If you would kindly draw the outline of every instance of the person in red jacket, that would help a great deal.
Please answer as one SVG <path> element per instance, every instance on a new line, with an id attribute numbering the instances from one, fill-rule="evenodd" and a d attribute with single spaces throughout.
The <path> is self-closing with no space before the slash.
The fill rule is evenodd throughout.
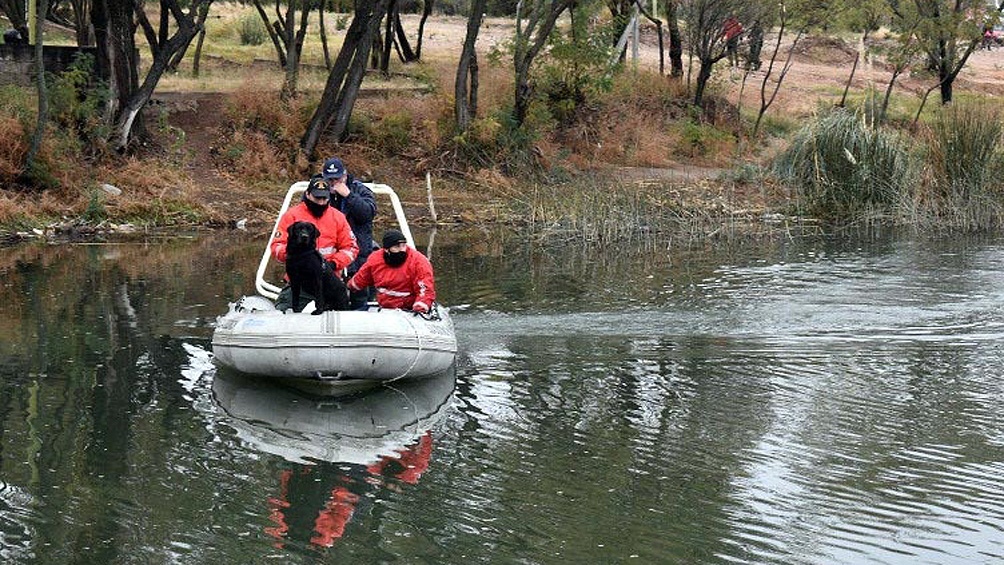
<path id="1" fill-rule="evenodd" d="M 349 290 L 357 291 L 372 285 L 376 287 L 378 304 L 383 308 L 409 309 L 421 313 L 429 312 L 436 298 L 433 269 L 429 260 L 419 251 L 408 246 L 406 238 L 399 230 L 387 230 L 382 241 L 383 252 L 373 252 L 360 270 L 348 281 Z"/>
<path id="2" fill-rule="evenodd" d="M 723 25 L 723 32 L 726 42 L 726 50 L 730 66 L 735 68 L 738 64 L 738 59 L 737 52 L 740 35 L 744 32 L 742 25 L 734 14 L 730 14 Z"/>
<path id="3" fill-rule="evenodd" d="M 346 268 L 357 257 L 359 250 L 356 239 L 344 214 L 338 210 L 329 206 L 331 195 L 328 185 L 320 175 L 315 175 L 309 182 L 308 189 L 304 192 L 301 203 L 291 207 L 281 217 L 271 244 L 271 252 L 274 258 L 281 262 L 285 262 L 289 226 L 298 221 L 306 221 L 314 224 L 320 232 L 317 242 L 317 247 L 323 259 L 331 263 L 334 271 L 339 272 Z M 288 284 L 280 293 L 276 303 L 276 308 L 283 311 L 292 306 L 291 292 Z M 300 309 L 315 298 L 301 293 Z"/>

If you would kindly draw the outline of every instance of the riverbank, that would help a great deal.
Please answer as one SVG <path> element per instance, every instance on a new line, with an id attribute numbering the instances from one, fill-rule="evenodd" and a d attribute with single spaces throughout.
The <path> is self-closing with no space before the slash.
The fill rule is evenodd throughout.
<path id="1" fill-rule="evenodd" d="M 793 198 L 767 171 L 774 157 L 787 146 L 795 131 L 838 101 L 850 76 L 855 52 L 851 39 L 807 37 L 794 52 L 793 63 L 756 137 L 750 135 L 765 71 L 716 70 L 711 107 L 699 120 L 687 105 L 687 81 L 674 81 L 658 73 L 658 47 L 653 30 L 644 28 L 637 62 L 619 78 L 615 89 L 584 109 L 569 124 L 536 123 L 530 153 L 535 175 L 513 174 L 496 146 L 500 113 L 508 105 L 512 86 L 505 60 L 494 61 L 486 54 L 504 45 L 513 32 L 511 21 L 488 18 L 478 44 L 487 57 L 481 72 L 481 111 L 467 148 L 482 143 L 481 152 L 464 155 L 446 140 L 442 123 L 449 120 L 456 45 L 464 37 L 464 18 L 437 15 L 427 22 L 422 64 L 392 65 L 392 76 L 367 75 L 353 118 L 351 139 L 338 145 L 326 139 L 318 149 L 321 156 L 339 154 L 359 179 L 393 185 L 416 223 L 452 226 L 503 224 L 542 227 L 577 225 L 586 209 L 616 210 L 615 217 L 629 227 L 648 223 L 642 212 L 680 224 L 689 231 L 715 233 L 724 223 L 771 223 L 795 210 Z M 39 193 L 0 190 L 0 230 L 7 241 L 55 234 L 86 237 L 96 234 L 164 229 L 243 229 L 266 233 L 289 183 L 305 178 L 318 167 L 296 157 L 299 132 L 327 77 L 315 39 L 306 43 L 299 98 L 286 104 L 277 100 L 282 71 L 268 59 L 269 45 L 238 50 L 215 26 L 231 26 L 241 6 L 222 4 L 232 11 L 209 23 L 209 38 L 198 78 L 188 63 L 162 81 L 145 113 L 151 138 L 128 157 L 105 155 L 55 170 L 53 188 Z M 978 51 L 956 83 L 957 96 L 992 99 L 1003 94 L 1004 74 L 997 51 Z M 912 114 L 931 77 L 910 75 L 899 78 L 891 118 L 899 124 Z M 858 67 L 850 84 L 850 100 L 856 103 L 888 81 L 889 70 L 870 58 Z M 605 201 L 595 199 L 596 193 L 617 193 Z M 403 23 L 409 29 L 418 25 L 409 15 Z"/>

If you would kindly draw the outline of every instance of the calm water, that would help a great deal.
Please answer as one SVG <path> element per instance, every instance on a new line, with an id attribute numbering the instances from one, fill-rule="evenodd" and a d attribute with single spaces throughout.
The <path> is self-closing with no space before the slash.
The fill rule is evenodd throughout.
<path id="1" fill-rule="evenodd" d="M 3 249 L 0 294 L 0 562 L 13 563 L 995 563 L 1004 558 L 1004 240 L 886 237 L 773 241 L 740 246 L 618 248 L 606 254 L 579 248 L 532 248 L 514 239 L 438 233 L 432 251 L 441 299 L 452 305 L 461 349 L 455 372 L 343 399 L 311 397 L 214 369 L 209 345 L 214 319 L 236 297 L 252 291 L 252 272 L 262 244 L 229 234 L 118 245 L 29 245 Z"/>

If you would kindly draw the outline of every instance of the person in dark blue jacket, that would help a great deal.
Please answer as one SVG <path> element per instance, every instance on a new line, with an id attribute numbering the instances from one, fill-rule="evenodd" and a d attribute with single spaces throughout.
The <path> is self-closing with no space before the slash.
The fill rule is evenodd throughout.
<path id="1" fill-rule="evenodd" d="M 322 168 L 321 175 L 328 184 L 332 199 L 330 205 L 344 214 L 356 238 L 359 249 L 358 257 L 347 268 L 348 277 L 354 275 L 365 262 L 373 249 L 373 222 L 376 212 L 376 204 L 373 192 L 361 182 L 349 175 L 342 161 L 336 157 L 326 159 Z M 352 309 L 364 309 L 371 296 L 370 288 L 351 293 Z"/>

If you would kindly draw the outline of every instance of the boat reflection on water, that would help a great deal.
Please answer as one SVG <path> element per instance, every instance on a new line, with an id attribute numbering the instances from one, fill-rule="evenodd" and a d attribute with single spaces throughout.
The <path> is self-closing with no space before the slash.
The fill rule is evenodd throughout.
<path id="1" fill-rule="evenodd" d="M 308 542 L 313 546 L 330 547 L 344 534 L 345 527 L 365 502 L 384 489 L 398 491 L 417 482 L 430 465 L 433 445 L 431 429 L 448 409 L 455 383 L 455 370 L 451 367 L 448 371 L 425 378 L 403 380 L 352 396 L 335 398 L 314 396 L 270 382 L 224 371 L 217 371 L 212 386 L 214 402 L 226 416 L 225 423 L 234 429 L 242 442 L 256 450 L 280 456 L 287 462 L 279 472 L 277 490 L 268 497 L 269 525 L 264 532 L 274 538 L 276 547 L 284 547 L 287 543 Z"/>

